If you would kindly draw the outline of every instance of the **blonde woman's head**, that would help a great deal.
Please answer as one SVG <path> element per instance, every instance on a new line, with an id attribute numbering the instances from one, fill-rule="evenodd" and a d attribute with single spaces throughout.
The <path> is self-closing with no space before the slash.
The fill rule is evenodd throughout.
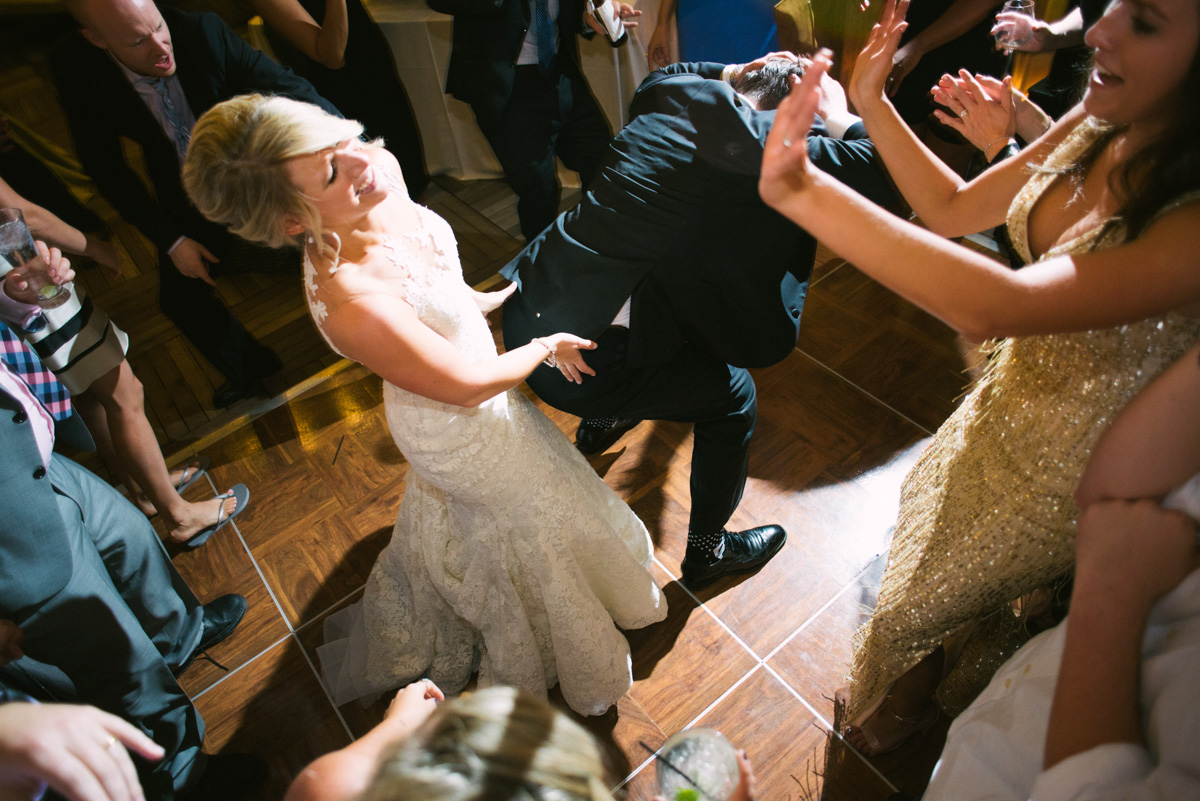
<path id="1" fill-rule="evenodd" d="M 362 801 L 397 801 L 413 799 L 428 801 L 612 801 L 601 751 L 592 736 L 574 721 L 531 693 L 508 687 L 493 687 L 444 703 L 414 735 L 400 742 L 387 754 L 368 790 L 361 797 Z"/>
<path id="2" fill-rule="evenodd" d="M 300 243 L 303 232 L 309 232 L 323 252 L 327 246 L 322 237 L 321 217 L 309 199 L 294 186 L 286 165 L 290 159 L 314 153 L 363 135 L 361 123 L 336 117 L 316 106 L 277 96 L 243 95 L 213 106 L 196 122 L 183 169 L 183 184 L 191 200 L 207 218 L 224 225 L 240 237 L 271 247 Z"/>

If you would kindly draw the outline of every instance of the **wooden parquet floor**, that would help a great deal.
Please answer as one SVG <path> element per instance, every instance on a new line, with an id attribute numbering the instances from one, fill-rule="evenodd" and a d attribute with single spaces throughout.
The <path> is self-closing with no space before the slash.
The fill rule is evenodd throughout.
<path id="1" fill-rule="evenodd" d="M 678 729 L 699 725 L 717 727 L 753 757 L 762 799 L 885 799 L 896 790 L 919 794 L 937 755 L 944 729 L 869 764 L 830 736 L 833 692 L 844 683 L 852 634 L 873 607 L 902 476 L 930 434 L 953 408 L 979 359 L 954 333 L 825 251 L 808 299 L 800 345 L 784 363 L 756 372 L 760 414 L 745 497 L 731 524 L 737 528 L 778 521 L 790 531 L 789 543 L 763 571 L 692 594 L 676 581 L 686 539 L 689 426 L 645 422 L 591 464 L 645 521 L 655 542 L 654 574 L 665 590 L 672 610 L 666 622 L 629 634 L 636 682 L 631 692 L 608 715 L 584 721 L 614 752 L 625 792 L 639 801 L 652 795 L 651 751 Z M 199 661 L 182 679 L 207 721 L 209 750 L 257 750 L 272 762 L 272 782 L 260 798 L 277 799 L 303 763 L 358 736 L 379 720 L 385 704 L 333 706 L 321 682 L 316 654 L 326 614 L 358 598 L 376 556 L 389 539 L 407 467 L 386 431 L 379 378 L 357 366 L 339 373 L 204 448 L 214 463 L 210 487 L 192 489 L 197 497 L 240 481 L 252 488 L 251 506 L 230 527 L 196 552 L 178 554 L 176 564 L 203 600 L 234 591 L 248 596 L 251 610 L 239 630 L 212 653 L 230 672 Z M 577 420 L 538 403 L 569 437 Z"/>
<path id="2" fill-rule="evenodd" d="M 903 475 L 928 437 L 953 409 L 980 361 L 975 349 L 942 325 L 822 249 L 809 296 L 799 345 L 784 363 L 756 372 L 760 414 L 745 497 L 730 527 L 779 522 L 791 533 L 788 544 L 764 570 L 693 594 L 676 582 L 686 538 L 689 426 L 645 422 L 591 464 L 645 521 L 655 542 L 654 575 L 664 588 L 672 610 L 666 622 L 629 634 L 636 683 L 609 714 L 584 721 L 614 753 L 621 791 L 640 801 L 653 794 L 652 752 L 675 730 L 712 725 L 751 753 L 762 799 L 882 800 L 897 790 L 918 796 L 938 752 L 944 729 L 869 763 L 830 736 L 834 691 L 844 683 L 852 634 L 873 607 Z M 272 776 L 260 799 L 279 799 L 290 780 L 310 759 L 349 742 L 379 720 L 385 705 L 334 707 L 321 681 L 316 653 L 327 613 L 358 598 L 377 554 L 387 542 L 404 489 L 406 464 L 386 430 L 379 379 L 360 367 L 341 364 L 320 341 L 305 312 L 296 268 L 234 270 L 220 281 L 221 295 L 252 332 L 281 353 L 288 367 L 269 384 L 277 398 L 225 411 L 212 409 L 208 399 L 219 379 L 157 311 L 153 249 L 98 200 L 92 200 L 129 256 L 122 281 L 110 283 L 94 269 L 80 280 L 133 338 L 130 360 L 145 386 L 150 416 L 167 451 L 178 457 L 202 449 L 214 462 L 208 479 L 188 491 L 194 501 L 241 481 L 252 489 L 247 511 L 200 550 L 175 555 L 176 565 L 203 601 L 234 591 L 249 598 L 249 612 L 238 630 L 211 653 L 229 672 L 199 660 L 180 680 L 207 720 L 207 751 L 254 751 L 268 758 Z M 426 202 L 454 225 L 469 282 L 485 283 L 518 247 L 512 195 L 498 182 L 464 184 L 440 178 Z M 0 106 L 52 141 L 64 141 L 65 131 L 44 83 L 44 59 L 10 51 L 1 57 Z M 576 419 L 538 404 L 568 437 Z"/>

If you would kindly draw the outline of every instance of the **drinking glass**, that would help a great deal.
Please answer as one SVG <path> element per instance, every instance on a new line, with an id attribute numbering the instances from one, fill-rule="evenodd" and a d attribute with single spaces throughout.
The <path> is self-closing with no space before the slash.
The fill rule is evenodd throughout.
<path id="1" fill-rule="evenodd" d="M 49 272 L 49 267 L 37 252 L 32 236 L 24 220 L 21 210 L 14 208 L 0 209 L 0 257 L 14 270 L 18 271 L 36 294 L 38 306 L 47 309 L 56 308 L 71 298 L 70 290 L 66 286 L 54 284 Z"/>
<path id="2" fill-rule="evenodd" d="M 736 752 L 727 739 L 718 731 L 707 728 L 695 728 L 680 732 L 669 738 L 657 756 L 656 768 L 659 793 L 669 801 L 727 801 L 737 789 L 740 777 Z"/>
<path id="3" fill-rule="evenodd" d="M 1027 43 L 1031 37 L 1031 30 L 1026 26 L 1015 26 L 1010 23 L 995 32 L 996 44 L 1008 54 L 1018 47 Z M 1013 13 L 1032 17 L 1034 13 L 1034 5 L 1033 0 L 1006 0 L 1001 13 Z"/>

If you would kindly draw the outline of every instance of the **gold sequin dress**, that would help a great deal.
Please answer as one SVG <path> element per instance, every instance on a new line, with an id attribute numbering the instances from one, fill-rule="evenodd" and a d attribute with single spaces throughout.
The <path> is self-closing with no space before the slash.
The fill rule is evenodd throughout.
<path id="1" fill-rule="evenodd" d="M 856 636 L 849 715 L 853 717 L 888 688 L 891 683 L 950 636 L 990 615 L 986 629 L 1013 617 L 1008 603 L 1072 570 L 1077 509 L 1072 496 L 1095 442 L 1112 419 L 1139 391 L 1198 340 L 1200 322 L 1170 312 L 1138 323 L 1098 331 L 1005 339 L 992 344 L 991 363 L 979 383 L 945 424 L 906 478 L 901 493 L 900 511 L 875 614 Z M 968 704 L 1013 649 L 1011 638 L 1005 646 L 968 649 L 943 688 L 942 704 L 952 714 Z M 1027 262 L 1032 261 L 1026 232 L 1030 210 L 1057 176 L 1036 172 L 1011 204 L 1007 225 L 1012 242 Z M 1120 230 L 1102 234 L 1103 225 L 1047 252 L 1042 259 L 1114 246 L 1121 238 Z M 1073 163 L 1099 133 L 1090 120 L 1081 124 L 1051 155 L 1047 165 Z"/>

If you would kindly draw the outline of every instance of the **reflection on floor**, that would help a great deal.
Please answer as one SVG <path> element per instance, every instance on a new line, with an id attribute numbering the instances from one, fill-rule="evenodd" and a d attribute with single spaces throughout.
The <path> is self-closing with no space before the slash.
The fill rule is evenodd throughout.
<path id="1" fill-rule="evenodd" d="M 694 596 L 675 581 L 685 542 L 690 429 L 678 424 L 644 423 L 592 464 L 645 521 L 656 543 L 654 572 L 670 599 L 671 615 L 659 625 L 630 633 L 636 684 L 613 711 L 585 723 L 615 750 L 631 799 L 652 795 L 651 753 L 673 732 L 694 725 L 717 727 L 752 755 L 762 798 L 886 799 L 895 789 L 918 793 L 941 744 L 936 734 L 869 764 L 828 736 L 834 691 L 843 683 L 853 633 L 873 604 L 902 476 L 926 438 L 951 411 L 977 361 L 972 348 L 943 326 L 825 252 L 810 294 L 800 346 L 783 364 L 756 372 L 761 417 L 751 453 L 750 482 L 732 528 L 779 521 L 791 532 L 786 549 L 758 575 L 728 579 Z M 204 449 L 214 460 L 211 491 L 244 481 L 252 490 L 251 506 L 231 526 L 198 551 L 179 554 L 175 562 L 203 599 L 238 591 L 250 599 L 250 612 L 239 630 L 211 654 L 231 672 L 200 661 L 182 679 L 208 723 L 208 749 L 258 751 L 272 760 L 272 783 L 262 798 L 276 798 L 303 763 L 365 731 L 379 718 L 385 705 L 332 707 L 315 666 L 324 615 L 358 596 L 376 555 L 387 541 L 404 486 L 405 463 L 386 432 L 379 379 L 353 366 Z M 569 436 L 576 419 L 542 407 Z"/>

